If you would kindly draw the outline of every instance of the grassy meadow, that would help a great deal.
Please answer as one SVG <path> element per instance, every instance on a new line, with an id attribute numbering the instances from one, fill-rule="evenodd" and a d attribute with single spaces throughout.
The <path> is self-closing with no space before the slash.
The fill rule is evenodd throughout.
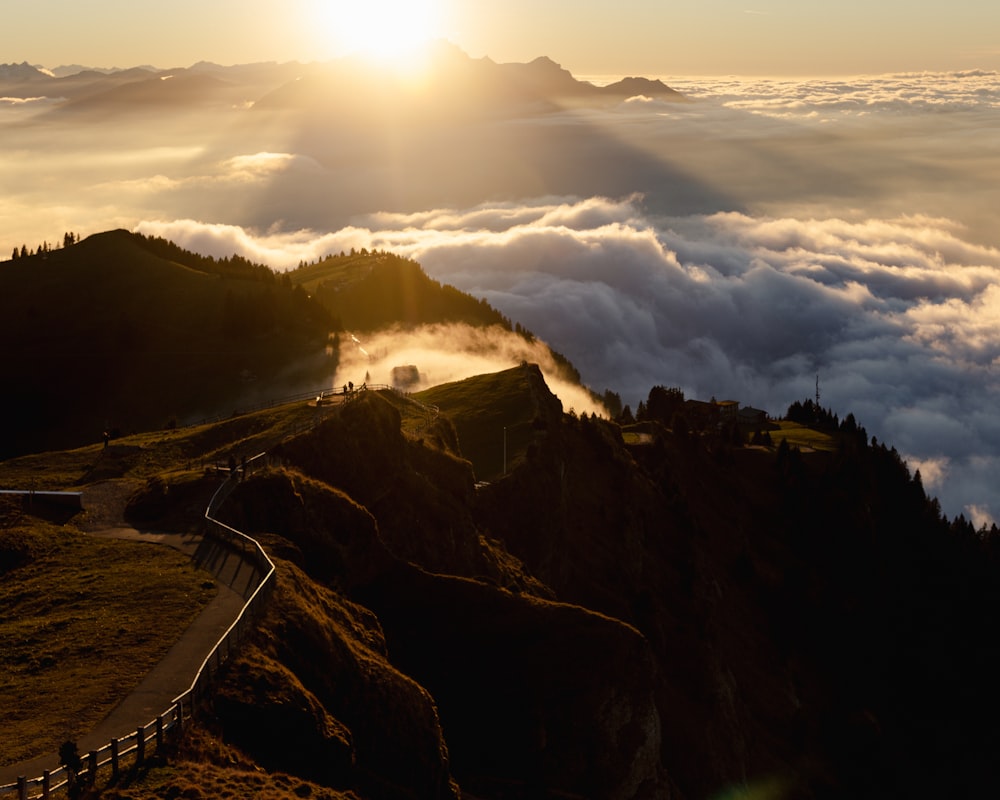
<path id="1" fill-rule="evenodd" d="M 791 447 L 797 447 L 805 452 L 810 450 L 832 452 L 836 452 L 838 445 L 838 437 L 831 434 L 800 423 L 782 420 L 777 422 L 777 428 L 769 430 L 773 445 L 778 446 L 782 440 L 786 440 Z"/>
<path id="2" fill-rule="evenodd" d="M 115 486 L 107 501 L 103 492 L 87 492 L 95 501 L 76 514 L 36 506 L 31 514 L 18 497 L 0 499 L 0 699 L 0 725 L 4 732 L 3 763 L 13 763 L 56 750 L 63 741 L 76 738 L 99 722 L 157 663 L 216 592 L 211 576 L 194 568 L 188 557 L 171 549 L 143 543 L 90 537 L 86 531 L 123 524 L 124 505 L 130 495 L 154 483 L 168 487 L 171 499 L 182 511 L 155 520 L 156 526 L 183 530 L 199 523 L 208 492 L 221 480 L 213 474 L 213 464 L 225 464 L 230 454 L 253 456 L 315 421 L 318 410 L 304 401 L 204 425 L 126 436 L 108 443 L 0 461 L 0 488 L 77 491 L 96 486 Z"/>
<path id="3" fill-rule="evenodd" d="M 8 506 L 0 536 L 0 700 L 4 745 L 0 759 L 9 764 L 57 750 L 63 741 L 75 739 L 98 723 L 160 660 L 216 591 L 211 576 L 194 568 L 187 556 L 167 548 L 141 543 L 90 537 L 68 525 L 59 525 L 23 515 Z"/>

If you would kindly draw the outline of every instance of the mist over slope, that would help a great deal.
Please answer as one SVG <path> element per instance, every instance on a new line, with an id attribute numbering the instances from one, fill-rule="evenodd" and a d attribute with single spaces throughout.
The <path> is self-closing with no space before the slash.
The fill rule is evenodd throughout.
<path id="1" fill-rule="evenodd" d="M 394 384 L 410 390 L 530 360 L 540 362 L 571 407 L 589 411 L 603 410 L 569 361 L 482 301 L 429 278 L 417 263 L 384 253 L 366 252 L 333 256 L 282 274 L 238 256 L 217 259 L 188 251 L 164 239 L 114 230 L 79 241 L 67 233 L 63 247 L 18 256 L 0 267 L 0 290 L 11 309 L 0 322 L 0 340 L 10 342 L 9 359 L 15 377 L 7 401 L 18 426 L 4 439 L 0 457 L 83 444 L 136 431 L 165 428 L 238 413 L 297 394 L 313 394 L 352 383 Z M 397 367 L 408 372 L 404 386 L 393 372 Z"/>

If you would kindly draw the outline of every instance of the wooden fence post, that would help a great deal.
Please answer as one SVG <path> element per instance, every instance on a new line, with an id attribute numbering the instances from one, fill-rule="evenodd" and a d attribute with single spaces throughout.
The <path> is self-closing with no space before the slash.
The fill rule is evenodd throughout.
<path id="1" fill-rule="evenodd" d="M 25 776 L 19 776 L 17 781 L 18 791 L 18 796 L 19 800 L 27 800 L 27 780 Z"/>
<path id="2" fill-rule="evenodd" d="M 111 752 L 112 774 L 113 778 L 117 778 L 119 774 L 119 739 L 116 737 L 111 739 Z"/>
<path id="3" fill-rule="evenodd" d="M 91 784 L 96 783 L 98 767 L 98 755 L 97 751 L 90 751 L 89 756 L 89 763 L 88 767 L 89 773 L 88 777 Z"/>
<path id="4" fill-rule="evenodd" d="M 145 726 L 140 726 L 137 730 L 136 734 L 137 740 L 137 765 L 141 765 L 145 759 Z"/>
<path id="5" fill-rule="evenodd" d="M 157 749 L 161 748 L 163 744 L 163 716 L 161 713 L 156 719 L 156 743 Z"/>
<path id="6" fill-rule="evenodd" d="M 46 800 L 50 797 L 51 787 L 51 776 L 50 771 L 47 769 L 43 771 L 42 782 L 42 797 Z"/>

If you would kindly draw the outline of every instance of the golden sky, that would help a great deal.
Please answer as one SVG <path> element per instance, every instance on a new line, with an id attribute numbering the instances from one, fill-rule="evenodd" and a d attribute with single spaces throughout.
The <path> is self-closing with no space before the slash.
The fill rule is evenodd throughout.
<path id="1" fill-rule="evenodd" d="M 546 54 L 577 75 L 837 75 L 1000 68 L 1000 4 L 973 0 L 924 1 L 860 0 L 821 3 L 798 0 L 544 0 L 372 0 L 344 2 L 325 0 L 197 0 L 176 0 L 170 3 L 110 0 L 4 0 L 4 61 L 26 61 L 51 67 L 71 63 L 103 67 L 148 64 L 159 67 L 186 66 L 201 60 L 229 64 L 263 61 L 323 61 L 356 49 L 375 54 L 399 53 L 426 36 L 449 39 L 474 57 L 488 56 L 497 61 L 527 61 Z"/>

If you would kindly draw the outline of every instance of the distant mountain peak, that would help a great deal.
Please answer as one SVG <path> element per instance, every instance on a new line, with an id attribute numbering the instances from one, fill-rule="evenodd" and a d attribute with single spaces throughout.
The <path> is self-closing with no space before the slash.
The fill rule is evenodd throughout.
<path id="1" fill-rule="evenodd" d="M 609 94 L 633 97 L 640 95 L 674 99 L 686 99 L 681 93 L 671 88 L 658 79 L 652 79 L 641 77 L 627 77 L 603 88 Z"/>
<path id="2" fill-rule="evenodd" d="M 49 80 L 53 78 L 52 73 L 28 64 L 26 61 L 19 64 L 0 64 L 0 80 Z"/>
<path id="3" fill-rule="evenodd" d="M 562 70 L 562 66 L 548 56 L 543 55 L 535 58 L 529 63 L 530 65 L 545 66 L 550 66 Z"/>

